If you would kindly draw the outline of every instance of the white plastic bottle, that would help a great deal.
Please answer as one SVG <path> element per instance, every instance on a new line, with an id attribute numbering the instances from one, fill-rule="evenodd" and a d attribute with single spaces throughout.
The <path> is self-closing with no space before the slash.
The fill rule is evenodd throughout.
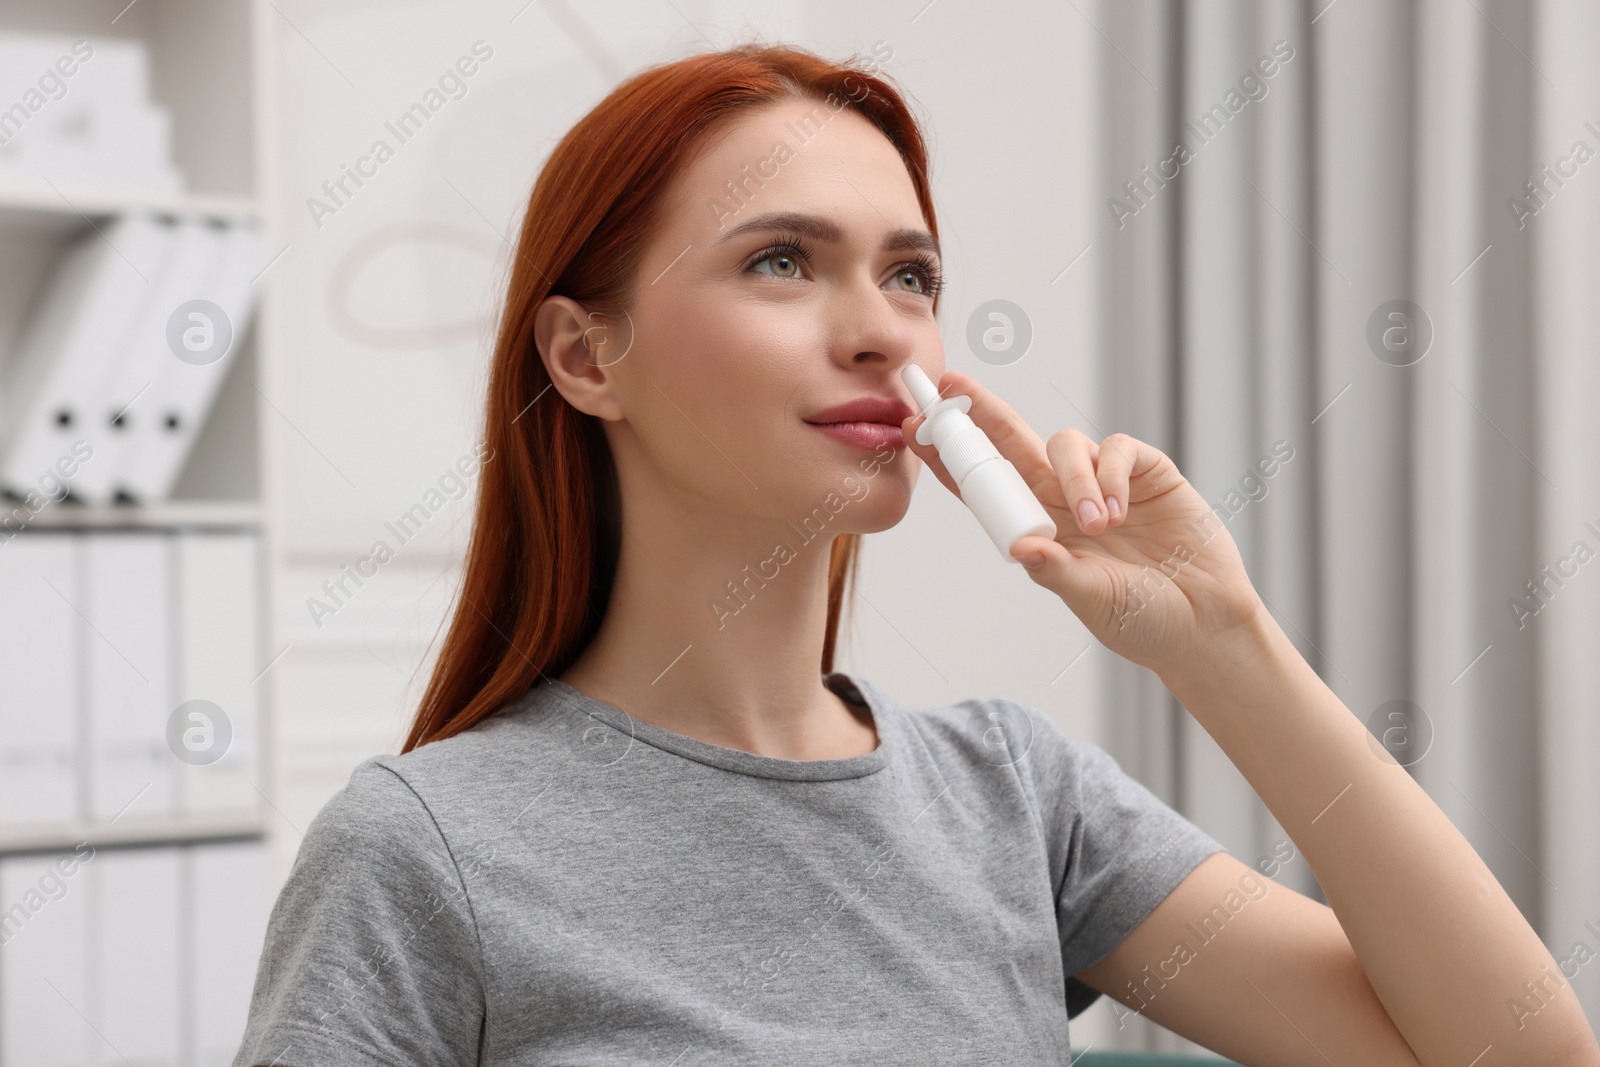
<path id="1" fill-rule="evenodd" d="M 915 434 L 919 445 L 933 445 L 960 492 L 962 502 L 971 510 L 1007 562 L 1018 562 L 1009 552 L 1010 546 L 1021 536 L 1030 535 L 1055 538 L 1057 528 L 1015 467 L 999 453 L 993 444 L 967 415 L 972 398 L 959 394 L 940 399 L 935 385 L 918 365 L 908 364 L 901 373 L 924 420 Z"/>

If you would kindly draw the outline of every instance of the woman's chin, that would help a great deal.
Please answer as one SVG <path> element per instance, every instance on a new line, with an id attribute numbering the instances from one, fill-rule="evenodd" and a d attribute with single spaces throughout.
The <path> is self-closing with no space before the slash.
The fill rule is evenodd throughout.
<path id="1" fill-rule="evenodd" d="M 888 466 L 883 466 L 871 477 L 857 468 L 839 468 L 835 479 L 822 481 L 811 494 L 800 493 L 790 497 L 795 503 L 790 522 L 817 528 L 824 525 L 838 533 L 869 533 L 891 528 L 899 522 L 909 510 L 914 480 Z"/>

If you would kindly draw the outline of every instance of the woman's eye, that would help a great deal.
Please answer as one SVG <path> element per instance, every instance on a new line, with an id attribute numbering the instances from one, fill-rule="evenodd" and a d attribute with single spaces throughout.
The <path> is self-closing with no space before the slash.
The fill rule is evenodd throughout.
<path id="1" fill-rule="evenodd" d="M 752 264 L 752 269 L 759 269 L 764 264 L 773 264 L 773 271 L 760 271 L 781 278 L 792 278 L 801 277 L 797 257 L 787 252 L 776 252 L 765 256 L 761 259 Z"/>
<path id="2" fill-rule="evenodd" d="M 906 269 L 899 272 L 895 277 L 896 281 L 905 282 L 910 286 L 915 286 L 906 290 L 915 293 L 924 293 L 927 288 L 927 281 L 917 269 Z"/>

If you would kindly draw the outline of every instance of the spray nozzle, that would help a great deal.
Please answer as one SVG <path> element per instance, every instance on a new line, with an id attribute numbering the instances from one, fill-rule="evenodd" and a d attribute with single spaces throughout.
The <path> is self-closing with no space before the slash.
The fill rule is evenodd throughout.
<path id="1" fill-rule="evenodd" d="M 956 483 L 961 501 L 973 512 L 1006 562 L 1018 562 L 1009 555 L 1009 546 L 1022 536 L 1056 537 L 1056 526 L 1013 465 L 1003 457 L 967 414 L 973 401 L 962 393 L 941 399 L 933 382 L 919 366 L 909 364 L 900 373 L 925 419 L 915 435 L 919 444 L 934 446 L 951 479 Z"/>
<path id="2" fill-rule="evenodd" d="M 916 432 L 917 443 L 927 446 L 932 443 L 932 427 L 935 415 L 950 408 L 965 414 L 971 407 L 971 397 L 959 394 L 941 399 L 934 383 L 920 367 L 909 363 L 902 371 L 902 378 L 908 387 L 920 413 L 925 419 Z"/>

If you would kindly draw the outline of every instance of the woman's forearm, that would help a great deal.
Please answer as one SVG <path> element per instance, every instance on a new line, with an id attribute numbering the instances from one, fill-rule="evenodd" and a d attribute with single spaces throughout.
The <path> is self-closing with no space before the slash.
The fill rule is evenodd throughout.
<path id="1" fill-rule="evenodd" d="M 1385 754 L 1362 723 L 1317 676 L 1263 607 L 1254 623 L 1202 657 L 1161 674 L 1168 688 L 1224 750 L 1304 854 L 1385 1009 L 1423 1064 L 1557 1064 L 1585 1067 L 1600 1064 L 1600 1053 L 1575 996 L 1550 953 L 1468 842 L 1405 769 Z"/>

